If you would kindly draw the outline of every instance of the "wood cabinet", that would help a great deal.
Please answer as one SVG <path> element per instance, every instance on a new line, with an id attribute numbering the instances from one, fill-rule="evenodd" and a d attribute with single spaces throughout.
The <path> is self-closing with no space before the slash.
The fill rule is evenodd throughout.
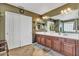
<path id="1" fill-rule="evenodd" d="M 70 56 L 75 55 L 75 44 L 64 42 L 64 49 L 63 50 L 65 51 L 63 51 L 65 55 L 66 55 Z"/>
<path id="2" fill-rule="evenodd" d="M 36 39 L 37 43 L 41 43 L 41 35 L 36 35 Z"/>
<path id="3" fill-rule="evenodd" d="M 64 54 L 63 50 L 64 52 L 64 40 L 66 39 L 62 38 L 59 38 L 60 42 L 61 42 L 61 46 L 60 51 L 63 55 Z"/>
<path id="4" fill-rule="evenodd" d="M 79 40 L 76 40 L 75 50 L 76 54 L 76 56 L 79 56 Z"/>
<path id="5" fill-rule="evenodd" d="M 68 56 L 72 56 L 79 55 L 79 40 L 77 40 L 66 38 L 59 37 L 53 36 L 40 35 L 36 35 L 36 38 L 37 42 L 47 47 L 52 48 L 52 49 L 61 53 Z"/>
<path id="6" fill-rule="evenodd" d="M 45 45 L 45 37 L 42 35 L 36 35 L 36 39 L 37 43 L 44 45 Z"/>
<path id="7" fill-rule="evenodd" d="M 60 51 L 61 45 L 61 43 L 59 39 L 57 38 L 56 37 L 53 41 L 53 49 L 57 51 Z"/>
<path id="8" fill-rule="evenodd" d="M 46 46 L 50 48 L 52 47 L 52 43 L 51 45 L 52 42 L 50 38 L 50 37 L 47 36 L 46 39 Z"/>
<path id="9" fill-rule="evenodd" d="M 75 51 L 76 46 L 75 48 L 75 43 L 76 43 L 74 39 L 64 38 L 59 38 L 61 42 L 61 49 L 60 47 L 61 53 L 63 53 L 65 55 L 69 56 L 73 56 L 74 54 L 74 57 L 76 52 Z"/>
<path id="10" fill-rule="evenodd" d="M 45 45 L 45 36 L 42 35 L 41 38 L 40 42 L 41 41 L 40 43 L 43 45 Z"/>

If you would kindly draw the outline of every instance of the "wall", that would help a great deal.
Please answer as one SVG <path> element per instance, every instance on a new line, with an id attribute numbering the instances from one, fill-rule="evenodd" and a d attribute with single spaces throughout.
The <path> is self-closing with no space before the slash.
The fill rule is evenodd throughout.
<path id="1" fill-rule="evenodd" d="M 4 35 L 5 31 L 4 28 L 5 30 L 4 26 L 5 24 L 4 23 L 5 21 L 1 19 L 3 19 L 5 18 L 0 16 L 0 40 L 3 39 L 4 39 Z"/>
<path id="2" fill-rule="evenodd" d="M 5 11 L 13 12 L 18 13 L 20 14 L 19 10 L 21 9 L 19 8 L 5 3 L 0 3 L 0 15 L 2 14 L 2 16 L 0 16 L 0 39 L 1 40 L 5 39 Z M 26 10 L 24 10 L 24 15 L 29 16 L 31 16 L 33 21 L 35 21 L 35 19 L 40 17 L 40 15 Z"/>

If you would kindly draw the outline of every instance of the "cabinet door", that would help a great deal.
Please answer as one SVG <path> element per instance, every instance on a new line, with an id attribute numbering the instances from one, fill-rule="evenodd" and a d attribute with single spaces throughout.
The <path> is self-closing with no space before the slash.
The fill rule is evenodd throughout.
<path id="1" fill-rule="evenodd" d="M 68 43 L 64 43 L 64 54 L 70 56 L 75 55 L 75 44 Z"/>
<path id="2" fill-rule="evenodd" d="M 45 45 L 45 36 L 41 36 L 41 44 L 44 45 Z"/>
<path id="3" fill-rule="evenodd" d="M 77 57 L 78 55 L 79 57 L 79 40 L 76 40 L 76 48 L 75 46 L 76 50 L 75 49 L 76 53 L 75 51 Z"/>
<path id="4" fill-rule="evenodd" d="M 54 46 L 54 41 L 55 37 L 51 36 L 53 37 L 50 37 L 51 41 L 51 47 L 53 50 Z"/>
<path id="5" fill-rule="evenodd" d="M 40 43 L 40 37 L 41 39 L 40 35 L 36 35 L 36 39 L 37 43 Z"/>
<path id="6" fill-rule="evenodd" d="M 60 51 L 61 46 L 61 42 L 56 38 L 55 37 L 53 48 L 54 46 L 54 50 L 59 51 Z"/>
<path id="7" fill-rule="evenodd" d="M 51 39 L 48 37 L 46 37 L 46 46 L 50 48 L 51 48 Z"/>
<path id="8" fill-rule="evenodd" d="M 61 46 L 60 50 L 63 55 L 64 44 L 64 40 L 66 39 L 60 37 L 59 39 L 61 42 Z"/>

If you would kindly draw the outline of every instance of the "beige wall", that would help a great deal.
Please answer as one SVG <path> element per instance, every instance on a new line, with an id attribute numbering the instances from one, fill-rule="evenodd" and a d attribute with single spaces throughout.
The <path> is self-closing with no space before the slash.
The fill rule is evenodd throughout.
<path id="1" fill-rule="evenodd" d="M 1 20 L 5 18 L 4 17 L 0 17 L 0 40 L 3 39 L 4 39 L 4 35 L 5 31 L 4 29 L 5 29 L 4 27 L 5 23 L 4 25 L 4 20 Z"/>

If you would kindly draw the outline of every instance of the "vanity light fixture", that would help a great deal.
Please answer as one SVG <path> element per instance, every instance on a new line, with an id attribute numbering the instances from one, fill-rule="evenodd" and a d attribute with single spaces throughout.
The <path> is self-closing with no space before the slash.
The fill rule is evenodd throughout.
<path id="1" fill-rule="evenodd" d="M 68 9 L 61 10 L 61 14 L 66 14 L 71 11 L 72 11 L 71 8 L 66 8 Z"/>
<path id="2" fill-rule="evenodd" d="M 44 19 L 48 19 L 50 17 L 46 16 L 41 17 Z"/>
<path id="3" fill-rule="evenodd" d="M 68 13 L 66 9 L 65 8 L 64 12 L 66 15 Z"/>
<path id="4" fill-rule="evenodd" d="M 61 14 L 65 13 L 63 12 L 65 11 L 61 10 Z"/>
<path id="5" fill-rule="evenodd" d="M 71 11 L 71 8 L 67 8 L 67 11 Z"/>
<path id="6" fill-rule="evenodd" d="M 41 21 L 40 18 L 37 18 L 36 21 L 39 22 Z"/>

